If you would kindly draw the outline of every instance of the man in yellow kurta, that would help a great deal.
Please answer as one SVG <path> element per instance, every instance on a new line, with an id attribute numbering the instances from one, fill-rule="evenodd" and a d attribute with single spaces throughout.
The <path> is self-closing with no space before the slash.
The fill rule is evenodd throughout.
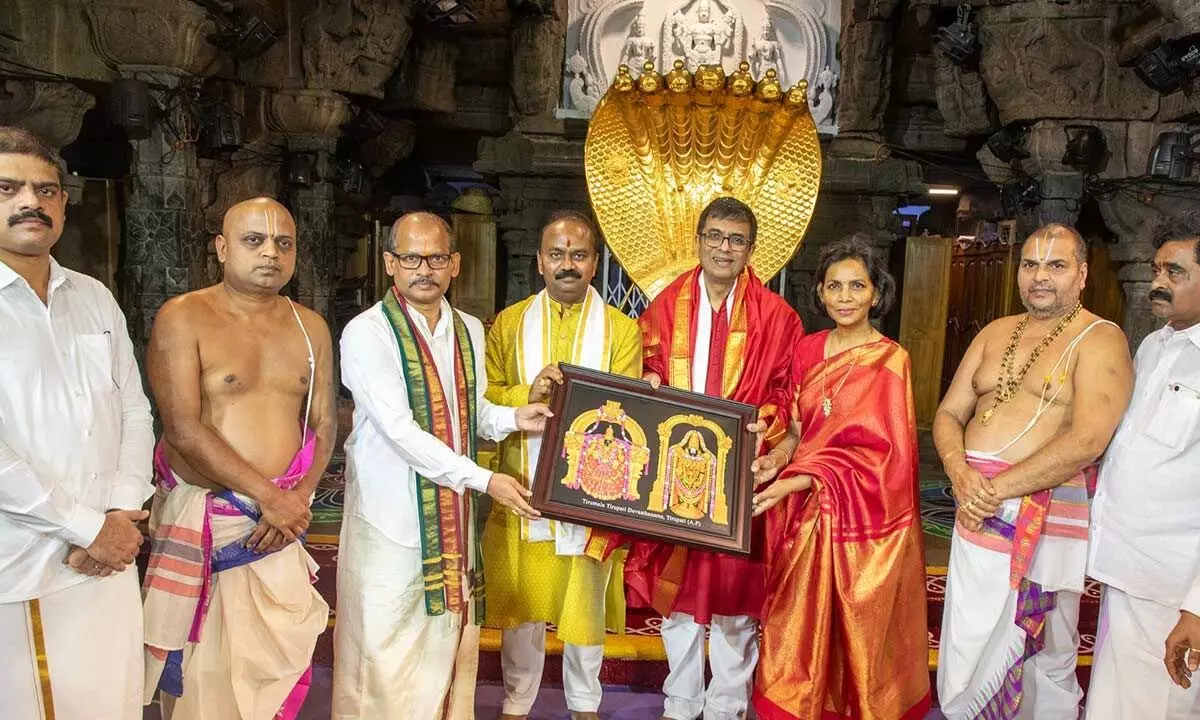
<path id="1" fill-rule="evenodd" d="M 584 555 L 588 528 L 543 519 L 530 522 L 499 506 L 492 508 L 482 539 L 488 589 L 486 625 L 503 629 L 501 657 L 506 693 L 502 720 L 513 720 L 527 716 L 538 693 L 544 663 L 546 623 L 556 624 L 558 637 L 563 643 L 563 675 L 566 700 L 574 720 L 596 718 L 602 694 L 599 679 L 606 625 L 619 631 L 624 627 L 624 601 L 620 559 L 600 563 Z M 486 356 L 489 385 L 486 396 L 493 403 L 519 405 L 547 400 L 555 383 L 562 383 L 559 361 L 637 378 L 641 376 L 641 336 L 636 322 L 607 304 L 590 284 L 598 265 L 599 236 L 589 217 L 572 210 L 552 214 L 542 233 L 537 263 L 547 289 L 500 312 L 487 338 Z M 530 485 L 541 447 L 541 438 L 521 433 L 510 436 L 500 447 L 501 471 Z"/>

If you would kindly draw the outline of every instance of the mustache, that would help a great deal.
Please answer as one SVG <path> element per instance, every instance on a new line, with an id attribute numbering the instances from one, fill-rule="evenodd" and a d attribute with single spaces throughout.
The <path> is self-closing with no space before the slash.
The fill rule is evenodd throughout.
<path id="1" fill-rule="evenodd" d="M 436 286 L 437 284 L 434 279 L 427 277 L 418 277 L 410 281 L 409 287 L 424 286 Z"/>
<path id="2" fill-rule="evenodd" d="M 1148 294 L 1148 299 L 1152 301 L 1159 300 L 1170 303 L 1173 302 L 1173 294 L 1168 290 L 1164 288 L 1153 288 Z"/>
<path id="3" fill-rule="evenodd" d="M 51 218 L 40 210 L 35 208 L 14 215 L 8 218 L 7 222 L 9 227 L 13 227 L 17 224 L 32 219 L 39 220 L 49 227 L 53 227 L 53 222 Z"/>
<path id="4" fill-rule="evenodd" d="M 582 275 L 579 271 L 572 269 L 565 269 L 557 272 L 554 276 L 554 280 L 561 280 L 569 278 L 578 279 L 582 279 Z"/>

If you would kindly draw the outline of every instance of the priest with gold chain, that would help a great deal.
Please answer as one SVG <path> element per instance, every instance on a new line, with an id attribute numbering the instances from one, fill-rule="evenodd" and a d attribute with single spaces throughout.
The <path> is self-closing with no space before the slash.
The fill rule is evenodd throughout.
<path id="1" fill-rule="evenodd" d="M 1132 367 L 1126 338 L 1117 326 L 1081 308 L 1080 298 L 1087 278 L 1086 244 L 1073 228 L 1051 223 L 1033 233 L 1023 244 L 1017 280 L 1026 314 L 997 319 L 982 330 L 969 347 L 933 422 L 934 442 L 951 481 L 958 508 L 949 564 L 938 676 L 938 695 L 943 713 L 951 720 L 982 717 L 1075 720 L 1082 692 L 1075 676 L 1079 609 L 1086 568 L 1090 499 L 1095 488 L 1096 462 L 1109 443 L 1132 393 Z"/>
<path id="2" fill-rule="evenodd" d="M 501 718 L 523 718 L 529 713 L 539 690 L 545 656 L 546 622 L 554 623 L 563 644 L 563 678 L 567 704 L 573 719 L 596 718 L 601 698 L 600 672 L 605 628 L 624 629 L 624 602 L 619 557 L 600 562 L 583 555 L 589 531 L 583 527 L 542 519 L 530 521 L 503 507 L 493 507 L 483 537 L 484 559 L 488 574 L 487 625 L 503 629 L 501 656 L 506 695 Z M 547 288 L 499 313 L 487 339 L 488 400 L 503 406 L 547 401 L 554 385 L 563 382 L 559 361 L 632 377 L 640 377 L 642 345 L 637 323 L 606 303 L 590 284 L 598 264 L 599 235 L 589 217 L 573 210 L 553 214 L 543 231 L 536 262 Z M 501 471 L 530 486 L 542 447 L 541 437 L 520 432 L 500 444 Z"/>

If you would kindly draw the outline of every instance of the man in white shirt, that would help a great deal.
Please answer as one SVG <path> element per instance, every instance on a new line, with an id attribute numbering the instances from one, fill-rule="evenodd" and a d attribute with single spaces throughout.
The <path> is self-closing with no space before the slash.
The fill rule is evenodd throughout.
<path id="1" fill-rule="evenodd" d="M 134 559 L 143 538 L 135 522 L 145 518 L 142 506 L 151 493 L 152 420 L 123 315 L 109 291 L 93 278 L 60 267 L 49 253 L 63 231 L 66 201 L 58 156 L 28 132 L 0 126 L 0 336 L 6 340 L 0 345 L 0 658 L 0 705 L 6 718 L 133 720 L 142 716 L 142 614 Z"/>
<path id="2" fill-rule="evenodd" d="M 346 441 L 347 497 L 339 548 L 333 718 L 410 718 L 414 720 L 473 718 L 483 580 L 474 495 L 483 491 L 527 520 L 541 517 L 526 501 L 530 494 L 515 478 L 479 467 L 474 461 L 476 438 L 501 440 L 514 431 L 541 432 L 550 413 L 544 404 L 529 404 L 515 410 L 487 402 L 484 333 L 479 320 L 450 308 L 443 295 L 460 268 L 452 232 L 445 222 L 430 213 L 412 213 L 395 222 L 384 261 L 394 284 L 382 300 L 348 323 L 341 338 L 343 382 L 355 399 L 352 433 Z"/>
<path id="3" fill-rule="evenodd" d="M 1200 717 L 1199 687 L 1190 677 L 1200 666 L 1200 316 L 1200 213 L 1194 212 L 1164 223 L 1155 234 L 1154 283 L 1149 296 L 1153 314 L 1168 324 L 1142 341 L 1135 359 L 1136 382 L 1132 400 L 1104 459 L 1093 508 L 1088 573 L 1104 584 L 1096 654 L 1088 696 L 1087 719 L 1157 720 Z"/>

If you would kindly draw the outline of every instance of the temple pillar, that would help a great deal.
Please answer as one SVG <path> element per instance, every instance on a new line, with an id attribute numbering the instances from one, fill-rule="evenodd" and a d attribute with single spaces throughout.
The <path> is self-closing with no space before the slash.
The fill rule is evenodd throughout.
<path id="1" fill-rule="evenodd" d="M 286 137 L 289 158 L 285 165 L 288 187 L 285 191 L 286 201 L 297 223 L 298 249 L 295 283 L 297 301 L 323 315 L 332 325 L 331 304 L 335 283 L 341 275 L 339 264 L 340 256 L 334 226 L 335 193 L 334 178 L 334 155 L 341 125 L 351 118 L 350 103 L 340 94 L 323 90 L 284 90 L 270 94 L 266 101 L 266 118 L 268 126 Z M 302 180 L 294 171 L 302 165 L 308 176 Z"/>
<path id="2" fill-rule="evenodd" d="M 178 137 L 197 122 L 177 99 L 177 89 L 189 79 L 209 73 L 216 67 L 217 51 L 205 38 L 216 29 L 202 8 L 184 0 L 170 0 L 149 5 L 128 0 L 105 0 L 88 5 L 87 12 L 96 51 L 124 79 L 140 80 L 149 84 L 152 101 L 167 108 L 167 118 L 155 121 L 147 137 L 130 139 L 133 155 L 126 190 L 123 252 L 118 272 L 121 302 L 127 317 L 131 337 L 139 356 L 145 349 L 156 312 L 167 299 L 202 284 L 207 260 L 207 244 L 200 211 L 200 175 L 194 144 Z"/>

